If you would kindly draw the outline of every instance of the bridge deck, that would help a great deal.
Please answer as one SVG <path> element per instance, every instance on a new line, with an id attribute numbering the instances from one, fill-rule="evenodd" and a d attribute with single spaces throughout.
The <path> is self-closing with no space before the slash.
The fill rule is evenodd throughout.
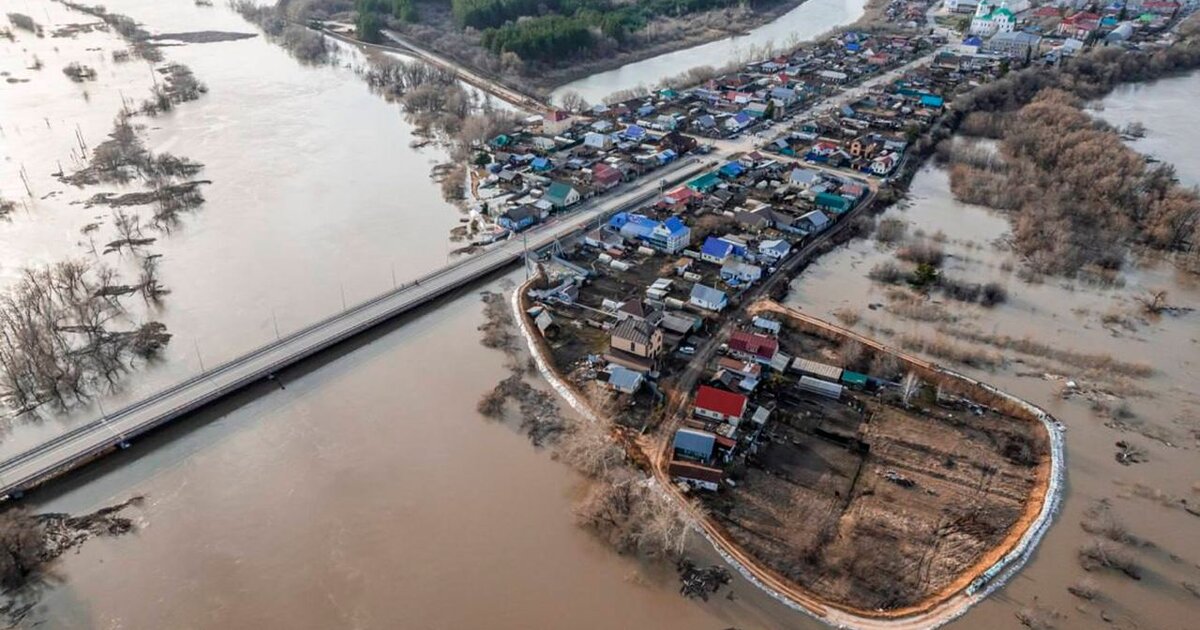
<path id="1" fill-rule="evenodd" d="M 611 193 L 570 214 L 559 217 L 527 233 L 525 238 L 515 238 L 489 247 L 483 252 L 408 283 L 216 367 L 97 420 L 91 421 L 0 463 L 0 497 L 8 497 L 77 466 L 135 436 L 180 417 L 345 340 L 520 260 L 526 243 L 530 250 L 540 249 L 620 209 L 643 203 L 657 195 L 660 176 L 668 175 L 671 183 L 682 181 L 701 170 L 694 159 L 686 159 L 653 178 Z"/>

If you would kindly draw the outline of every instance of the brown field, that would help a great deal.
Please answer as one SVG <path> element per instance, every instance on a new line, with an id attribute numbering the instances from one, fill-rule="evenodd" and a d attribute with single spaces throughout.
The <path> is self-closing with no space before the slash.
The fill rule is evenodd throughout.
<path id="1" fill-rule="evenodd" d="M 761 450 L 733 474 L 737 486 L 703 498 L 713 517 L 730 538 L 768 568 L 832 604 L 863 610 L 896 610 L 920 604 L 954 586 L 1004 544 L 1020 523 L 1039 484 L 1039 467 L 1047 458 L 1045 432 L 1038 423 L 971 406 L 960 400 L 939 400 L 934 385 L 924 384 L 905 407 L 893 392 L 879 397 L 858 392 L 837 402 L 795 390 L 791 377 L 776 388 L 776 409 Z M 830 362 L 838 347 L 831 342 L 793 329 L 783 337 L 796 355 Z"/>

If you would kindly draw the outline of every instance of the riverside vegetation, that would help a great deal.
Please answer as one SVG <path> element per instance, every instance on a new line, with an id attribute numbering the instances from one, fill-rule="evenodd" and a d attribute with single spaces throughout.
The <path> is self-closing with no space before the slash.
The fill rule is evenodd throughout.
<path id="1" fill-rule="evenodd" d="M 324 21 L 354 24 L 358 40 L 376 44 L 385 40 L 383 32 L 387 28 L 485 71 L 547 88 L 554 79 L 569 76 L 573 67 L 599 63 L 608 66 L 745 31 L 799 4 L 796 0 L 759 0 L 752 2 L 729 0 L 637 0 L 631 3 L 608 0 L 556 0 L 536 2 L 529 0 L 280 0 L 268 10 L 295 22 Z M 248 6 L 250 12 L 264 9 Z"/>
<path id="2" fill-rule="evenodd" d="M 191 179 L 204 165 L 176 155 L 148 151 L 137 117 L 153 117 L 199 97 L 208 90 L 183 64 L 168 63 L 154 69 L 163 79 L 154 83 L 150 96 L 137 106 L 128 101 L 116 117 L 108 138 L 91 149 L 86 165 L 71 173 L 57 172 L 58 179 L 77 188 L 142 183 L 144 191 L 93 194 L 84 204 L 111 206 L 112 239 L 100 240 L 101 222 L 89 223 L 81 229 L 86 255 L 23 270 L 15 283 L 0 293 L 0 400 L 20 415 L 48 404 L 59 410 L 90 401 L 101 390 L 114 391 L 123 376 L 159 356 L 172 337 L 162 322 L 140 316 L 125 299 L 138 294 L 147 307 L 157 305 L 169 292 L 159 279 L 161 256 L 148 249 L 157 239 L 146 234 L 149 229 L 165 234 L 178 227 L 181 213 L 197 208 L 205 201 L 199 187 L 208 181 Z M 102 28 L 117 31 L 137 56 L 153 64 L 162 61 L 162 54 L 135 20 L 100 7 L 61 1 L 64 6 L 102 20 Z M 129 255 L 136 278 L 131 281 L 102 259 L 106 254 Z M 96 80 L 95 71 L 74 62 L 64 72 L 74 80 Z M 136 210 L 142 205 L 152 208 L 148 221 Z M 0 214 L 7 214 L 16 204 L 0 203 Z M 124 61 L 123 51 L 114 51 L 113 60 Z M 87 149 L 80 138 L 80 153 Z"/>

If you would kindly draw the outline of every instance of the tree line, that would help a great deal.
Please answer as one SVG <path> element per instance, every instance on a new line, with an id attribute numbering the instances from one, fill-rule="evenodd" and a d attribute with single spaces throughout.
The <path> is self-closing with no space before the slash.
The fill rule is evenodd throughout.
<path id="1" fill-rule="evenodd" d="M 618 3 L 607 0 L 553 0 L 546 2 L 535 0 L 452 0 L 452 12 L 458 26 L 484 30 L 483 45 L 494 53 L 513 52 L 525 60 L 540 61 L 576 56 L 596 46 L 605 38 L 622 44 L 629 35 L 642 29 L 655 17 L 664 16 L 676 17 L 692 13 L 736 6 L 745 3 L 735 0 L 639 0 L 629 3 Z"/>
<path id="2" fill-rule="evenodd" d="M 381 30 L 390 21 L 409 23 L 417 21 L 418 17 L 417 9 L 413 0 L 355 0 L 355 10 L 357 11 L 356 28 L 359 38 L 364 41 L 372 43 L 377 43 L 381 41 Z"/>

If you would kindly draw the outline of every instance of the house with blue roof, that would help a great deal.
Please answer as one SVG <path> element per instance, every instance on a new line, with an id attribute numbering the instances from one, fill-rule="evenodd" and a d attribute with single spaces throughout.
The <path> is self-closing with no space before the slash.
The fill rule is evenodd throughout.
<path id="1" fill-rule="evenodd" d="M 723 264 L 732 256 L 734 248 L 732 243 L 710 235 L 703 244 L 701 250 L 701 259 L 705 261 L 717 264 Z"/>
<path id="2" fill-rule="evenodd" d="M 498 225 L 514 232 L 518 232 L 528 228 L 538 222 L 541 214 L 540 210 L 530 205 L 525 205 L 508 210 L 497 219 Z"/>
<path id="3" fill-rule="evenodd" d="M 628 125 L 620 134 L 621 136 L 629 140 L 640 141 L 646 137 L 646 131 L 643 127 L 636 125 Z"/>
<path id="4" fill-rule="evenodd" d="M 689 428 L 682 428 L 677 430 L 673 440 L 673 451 L 675 456 L 700 461 L 708 461 L 712 458 L 716 443 L 716 435 L 710 432 Z"/>
<path id="5" fill-rule="evenodd" d="M 742 111 L 726 119 L 724 125 L 728 130 L 734 132 L 742 130 L 751 124 L 754 120 L 750 115 L 743 111 Z"/>
<path id="6" fill-rule="evenodd" d="M 537 157 L 531 162 L 531 166 L 534 171 L 540 172 L 544 172 L 552 170 L 553 166 L 550 160 L 544 157 Z"/>
<path id="7" fill-rule="evenodd" d="M 737 162 L 730 162 L 719 168 L 719 172 L 722 176 L 733 179 L 739 176 L 745 172 L 745 168 Z"/>
<path id="8" fill-rule="evenodd" d="M 929 94 L 925 94 L 920 97 L 921 106 L 936 107 L 940 108 L 944 105 L 944 101 L 943 97 Z"/>
<path id="9" fill-rule="evenodd" d="M 654 249 L 669 254 L 675 254 L 690 246 L 691 230 L 679 217 L 671 217 L 661 222 L 640 214 L 628 213 L 620 213 L 609 220 L 609 226 L 619 231 L 620 235 L 626 239 L 637 240 Z"/>

